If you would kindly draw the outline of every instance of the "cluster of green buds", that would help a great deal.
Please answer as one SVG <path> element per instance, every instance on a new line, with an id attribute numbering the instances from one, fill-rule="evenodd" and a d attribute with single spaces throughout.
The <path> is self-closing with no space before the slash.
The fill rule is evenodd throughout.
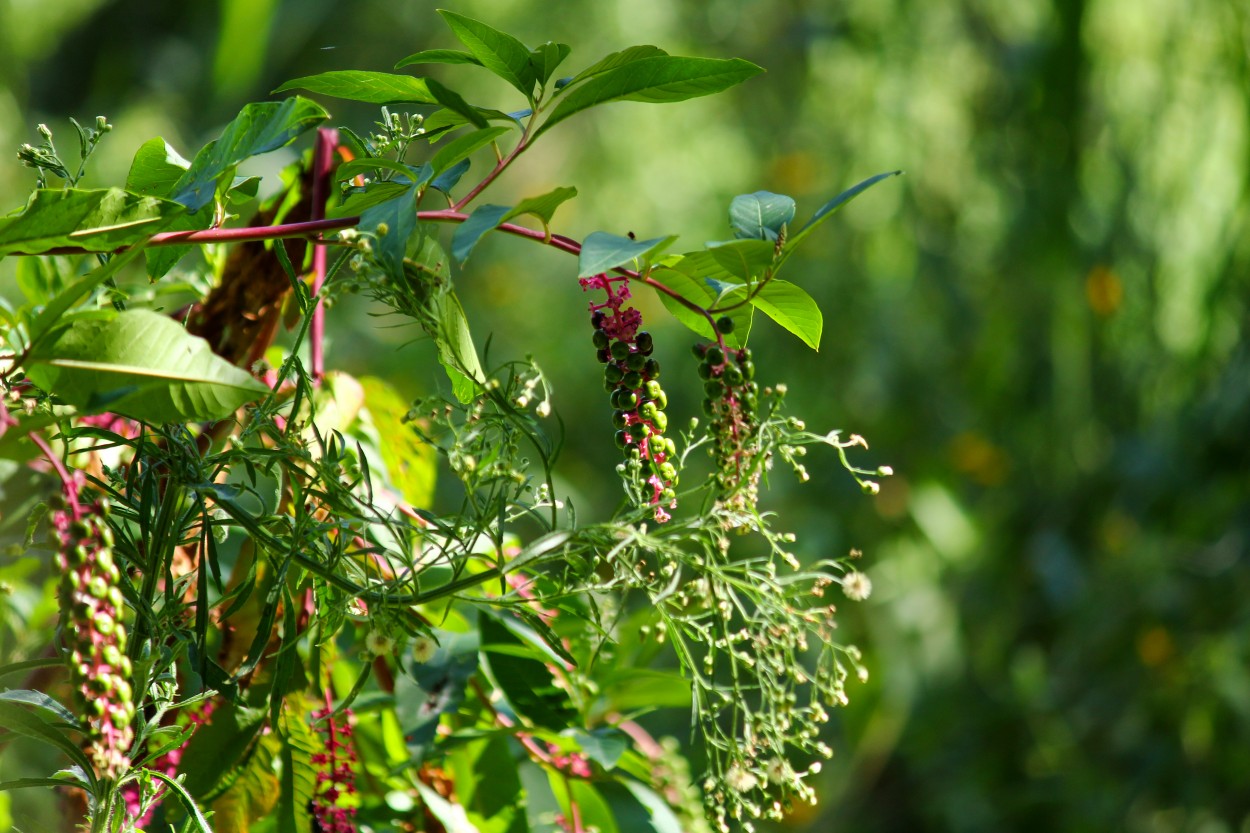
<path id="1" fill-rule="evenodd" d="M 730 348 L 721 342 L 695 344 L 693 352 L 700 361 L 698 372 L 704 384 L 703 410 L 710 419 L 714 444 L 708 449 L 719 466 L 715 478 L 725 507 L 734 510 L 743 510 L 754 506 L 757 499 L 761 465 L 757 459 L 756 414 L 759 391 L 754 379 L 755 369 L 750 350 L 746 347 Z M 733 331 L 733 320 L 723 316 L 716 323 L 717 331 L 723 335 Z"/>
<path id="2" fill-rule="evenodd" d="M 602 274 L 579 280 L 584 289 L 602 289 L 608 294 L 605 303 L 590 303 L 594 330 L 593 341 L 599 361 L 605 365 L 604 385 L 611 397 L 616 444 L 625 452 L 628 463 L 636 464 L 643 484 L 642 493 L 646 502 L 653 506 L 655 519 L 661 523 L 671 519 L 667 509 L 674 509 L 678 476 L 675 465 L 676 447 L 672 440 L 664 435 L 669 420 L 663 410 L 667 405 L 667 396 L 659 383 L 660 363 L 653 355 L 653 340 L 650 333 L 639 330 L 641 315 L 637 308 L 624 308 L 624 302 L 631 297 L 627 277 Z"/>
<path id="3" fill-rule="evenodd" d="M 122 620 L 123 599 L 118 586 L 120 575 L 112 552 L 113 534 L 105 519 L 108 511 L 107 501 L 101 500 L 85 512 L 75 501 L 52 512 L 52 537 L 61 573 L 59 600 L 62 618 L 62 637 L 74 690 L 75 705 L 87 724 L 85 748 L 100 777 L 116 779 L 129 767 L 128 753 L 133 740 L 131 723 L 135 713 L 131 683 L 131 661 L 126 654 L 127 636 Z"/>

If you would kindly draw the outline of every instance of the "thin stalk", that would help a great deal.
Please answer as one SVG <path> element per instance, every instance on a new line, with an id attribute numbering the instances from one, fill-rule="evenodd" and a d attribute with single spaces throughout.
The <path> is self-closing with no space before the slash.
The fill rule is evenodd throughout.
<path id="1" fill-rule="evenodd" d="M 326 248 L 318 239 L 313 241 L 312 263 L 313 273 L 312 295 L 313 311 L 310 331 L 311 373 L 314 383 L 319 383 L 324 374 L 324 307 L 320 302 L 319 294 L 326 277 Z M 334 156 L 338 141 L 338 131 L 328 128 L 319 128 L 314 154 L 313 167 L 311 221 L 324 221 L 330 181 L 334 166 Z"/>

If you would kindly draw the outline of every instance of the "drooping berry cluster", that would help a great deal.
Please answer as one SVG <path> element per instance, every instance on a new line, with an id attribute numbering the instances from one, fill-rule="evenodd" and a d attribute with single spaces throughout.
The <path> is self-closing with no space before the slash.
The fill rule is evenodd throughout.
<path id="1" fill-rule="evenodd" d="M 715 444 L 708 450 L 717 462 L 718 470 L 715 476 L 723 504 L 729 509 L 744 510 L 754 506 L 758 495 L 758 483 L 761 472 L 756 450 L 755 416 L 758 396 L 758 386 L 754 381 L 755 369 L 749 348 L 736 349 L 714 343 L 695 345 L 694 352 L 700 363 L 698 372 L 704 383 L 703 411 L 711 418 L 711 430 Z M 732 332 L 734 322 L 726 316 L 716 322 L 718 331 L 724 334 Z"/>
<path id="2" fill-rule="evenodd" d="M 356 833 L 356 827 L 353 819 L 356 813 L 354 798 L 356 792 L 354 767 L 357 758 L 352 743 L 351 711 L 347 710 L 340 721 L 328 706 L 313 713 L 314 724 L 318 724 L 325 741 L 325 751 L 316 753 L 311 758 L 311 762 L 318 767 L 316 792 L 312 801 L 312 812 L 322 833 Z"/>
<path id="3" fill-rule="evenodd" d="M 58 548 L 57 561 L 61 571 L 59 595 L 64 640 L 77 709 L 83 716 L 88 728 L 84 747 L 100 777 L 114 779 L 123 775 L 130 764 L 128 754 L 134 737 L 131 722 L 135 713 L 131 683 L 131 660 L 126 656 L 127 636 L 122 620 L 123 600 L 118 584 L 120 576 L 112 553 L 113 535 L 106 522 L 107 502 L 100 500 L 87 512 L 73 505 L 52 512 L 53 542 Z"/>
<path id="4" fill-rule="evenodd" d="M 628 457 L 641 463 L 647 502 L 655 507 L 655 518 L 660 523 L 671 518 L 667 510 L 675 507 L 675 487 L 679 478 L 673 461 L 676 451 L 674 441 L 663 436 L 667 426 L 667 416 L 663 411 L 667 404 L 667 397 L 659 382 L 660 363 L 653 355 L 653 338 L 648 332 L 639 332 L 641 314 L 636 308 L 624 308 L 624 302 L 631 297 L 627 277 L 602 274 L 579 280 L 584 289 L 603 289 L 607 294 L 606 302 L 590 304 L 594 329 L 593 341 L 599 361 L 605 364 L 605 389 L 610 393 L 617 444 Z"/>

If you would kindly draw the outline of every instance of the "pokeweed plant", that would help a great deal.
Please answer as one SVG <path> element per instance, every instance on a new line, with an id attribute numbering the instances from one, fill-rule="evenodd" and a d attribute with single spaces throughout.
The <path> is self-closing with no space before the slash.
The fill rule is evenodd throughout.
<path id="1" fill-rule="evenodd" d="M 836 640 L 832 585 L 861 600 L 870 586 L 846 558 L 802 563 L 777 519 L 757 503 L 775 461 L 807 479 L 802 459 L 810 446 L 829 448 L 869 494 L 889 468 L 860 469 L 847 456 L 863 438 L 813 430 L 783 411 L 786 385 L 762 383 L 746 342 L 757 311 L 817 348 L 822 314 L 805 290 L 777 276 L 796 246 L 836 210 L 892 172 L 870 178 L 832 199 L 799 226 L 792 198 L 763 191 L 735 198 L 728 209 L 734 239 L 672 254 L 675 234 L 642 240 L 596 231 L 580 243 L 551 230 L 555 210 L 578 192 L 565 185 L 508 206 L 479 203 L 480 194 L 549 131 L 584 110 L 617 100 L 668 103 L 722 91 L 762 72 L 746 60 L 675 57 L 654 46 L 632 46 L 561 78 L 568 45 L 530 47 L 480 21 L 442 11 L 464 50 L 426 49 L 397 65 L 461 64 L 502 77 L 520 97 L 499 109 L 475 105 L 434 78 L 347 69 L 293 80 L 278 89 L 384 105 L 375 130 L 325 129 L 326 110 L 303 96 L 249 105 L 189 161 L 158 137 L 139 147 L 123 187 L 78 189 L 83 168 L 110 125 L 78 130 L 79 160 L 66 162 L 41 124 L 42 145 L 18 151 L 38 179 L 27 205 L 0 220 L 0 256 L 16 256 L 21 302 L 4 307 L 0 454 L 9 470 L 42 472 L 60 485 L 36 507 L 2 575 L 15 598 L 51 593 L 60 616 L 0 634 L 16 654 L 0 674 L 19 685 L 0 694 L 0 743 L 47 744 L 65 766 L 0 784 L 0 791 L 42 787 L 58 790 L 72 820 L 94 831 L 617 830 L 625 813 L 661 831 L 744 828 L 815 798 L 809 777 L 831 753 L 820 730 L 853 676 L 867 676 L 857 649 Z M 602 364 L 611 413 L 603 439 L 620 447 L 623 500 L 612 518 L 582 519 L 556 494 L 552 392 L 536 358 L 485 366 L 454 288 L 477 242 L 495 230 L 573 254 L 589 317 L 586 360 Z M 365 294 L 419 325 L 436 344 L 445 395 L 407 402 L 386 381 L 329 370 L 323 348 L 326 310 L 345 293 Z M 647 289 L 700 338 L 697 369 L 661 368 L 631 293 Z M 315 147 L 245 224 L 232 214 L 258 194 L 258 180 L 236 175 L 243 160 L 289 145 L 315 128 Z M 656 708 L 690 708 L 694 747 L 648 734 L 638 719 Z M 702 386 L 704 415 L 672 414 L 664 386 Z M 714 458 L 711 476 L 686 463 L 707 451 Z M 697 755 L 705 772 L 695 777 L 684 754 Z M 437 472 L 453 482 L 435 500 Z M 129 278 L 144 260 L 148 284 Z"/>

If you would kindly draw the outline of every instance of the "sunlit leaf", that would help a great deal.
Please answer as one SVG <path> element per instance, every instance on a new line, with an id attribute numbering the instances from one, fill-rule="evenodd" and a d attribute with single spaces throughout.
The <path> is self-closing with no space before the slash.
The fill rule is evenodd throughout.
<path id="1" fill-rule="evenodd" d="M 741 59 L 707 59 L 663 55 L 636 60 L 603 72 L 590 78 L 564 95 L 538 130 L 536 135 L 574 114 L 590 107 L 616 100 L 639 101 L 657 103 L 681 101 L 723 91 L 763 71 L 760 67 Z"/>
<path id="2" fill-rule="evenodd" d="M 688 264 L 689 257 L 665 259 L 665 264 L 654 272 L 653 277 L 679 295 L 703 309 L 707 309 L 719 303 L 733 302 L 733 298 L 726 299 L 702 276 L 706 272 L 693 264 Z M 716 339 L 716 334 L 708 317 L 684 305 L 666 293 L 657 290 L 660 300 L 675 318 L 690 329 L 706 339 Z M 745 343 L 751 329 L 752 317 L 752 306 L 743 303 L 727 313 L 735 324 L 733 332 L 723 335 L 726 344 L 732 347 L 740 347 Z"/>
<path id="3" fill-rule="evenodd" d="M 658 47 L 647 45 L 636 45 L 620 51 L 611 53 L 599 61 L 574 76 L 564 87 L 566 89 L 588 78 L 598 75 L 626 64 L 648 58 L 669 55 L 666 51 Z"/>
<path id="4" fill-rule="evenodd" d="M 558 187 L 548 193 L 535 197 L 527 198 L 518 203 L 511 211 L 502 218 L 502 222 L 524 215 L 532 215 L 540 218 L 544 225 L 549 224 L 557 208 L 565 202 L 578 194 L 576 188 L 570 187 Z"/>
<path id="5" fill-rule="evenodd" d="M 452 254 L 458 262 L 465 262 L 483 235 L 497 227 L 513 208 L 509 206 L 484 204 L 478 206 L 463 223 L 458 226 L 452 236 Z"/>
<path id="6" fill-rule="evenodd" d="M 557 68 L 567 57 L 571 51 L 571 47 L 562 43 L 548 42 L 532 50 L 530 60 L 533 71 L 539 84 L 545 84 Z"/>
<path id="7" fill-rule="evenodd" d="M 535 78 L 534 69 L 530 61 L 530 50 L 516 38 L 477 20 L 440 8 L 439 13 L 456 36 L 482 65 L 517 89 L 528 98 L 532 97 Z"/>
<path id="8" fill-rule="evenodd" d="M 479 109 L 470 104 L 458 93 L 434 79 L 425 79 L 428 89 L 438 102 L 448 109 L 462 116 L 469 123 L 484 129 L 487 125 L 487 119 L 480 113 Z"/>
<path id="9" fill-rule="evenodd" d="M 85 412 L 110 411 L 151 423 L 188 422 L 223 418 L 245 403 L 269 391 L 247 373 L 214 354 L 206 341 L 190 334 L 176 321 L 148 310 L 134 308 L 105 319 L 83 317 L 53 331 L 29 356 L 28 374 L 34 383 Z"/>
<path id="10" fill-rule="evenodd" d="M 783 327 L 796 335 L 814 350 L 818 350 L 823 326 L 823 317 L 818 305 L 808 293 L 794 284 L 780 280 L 772 280 L 765 284 L 751 299 L 752 304 Z"/>
<path id="11" fill-rule="evenodd" d="M 792 222 L 796 208 L 794 200 L 787 196 L 764 191 L 759 191 L 754 193 L 735 197 L 731 203 L 729 214 L 730 223 L 734 230 L 736 237 L 772 241 L 776 240 L 782 228 Z"/>
<path id="12" fill-rule="evenodd" d="M 470 64 L 481 65 L 480 61 L 470 53 L 457 50 L 443 49 L 429 49 L 415 53 L 401 60 L 395 65 L 396 69 L 418 64 Z"/>
<path id="13" fill-rule="evenodd" d="M 431 169 L 436 173 L 440 173 L 450 168 L 479 149 L 492 143 L 500 136 L 510 131 L 508 127 L 488 127 L 455 138 L 439 149 L 430 162 Z"/>
<path id="14" fill-rule="evenodd" d="M 161 137 L 156 137 L 145 142 L 136 153 L 126 180 L 126 190 L 143 195 L 163 197 L 169 193 L 191 164 Z"/>
<path id="15" fill-rule="evenodd" d="M 604 273 L 614 268 L 645 259 L 666 247 L 676 240 L 676 235 L 672 236 L 640 240 L 620 236 L 600 231 L 590 233 L 584 240 L 579 256 L 579 277 L 587 277 Z"/>
<path id="16" fill-rule="evenodd" d="M 787 254 L 800 241 L 812 231 L 814 227 L 869 188 L 885 179 L 902 174 L 902 170 L 896 170 L 879 174 L 869 178 L 844 191 L 822 206 L 800 230 L 791 236 L 786 246 Z"/>
<path id="17" fill-rule="evenodd" d="M 14 253 L 35 254 L 59 247 L 78 247 L 95 252 L 108 252 L 146 239 L 166 226 L 171 219 L 183 212 L 182 206 L 164 199 L 127 192 L 119 188 L 102 189 L 37 189 L 22 213 L 0 219 L 0 257 Z"/>

